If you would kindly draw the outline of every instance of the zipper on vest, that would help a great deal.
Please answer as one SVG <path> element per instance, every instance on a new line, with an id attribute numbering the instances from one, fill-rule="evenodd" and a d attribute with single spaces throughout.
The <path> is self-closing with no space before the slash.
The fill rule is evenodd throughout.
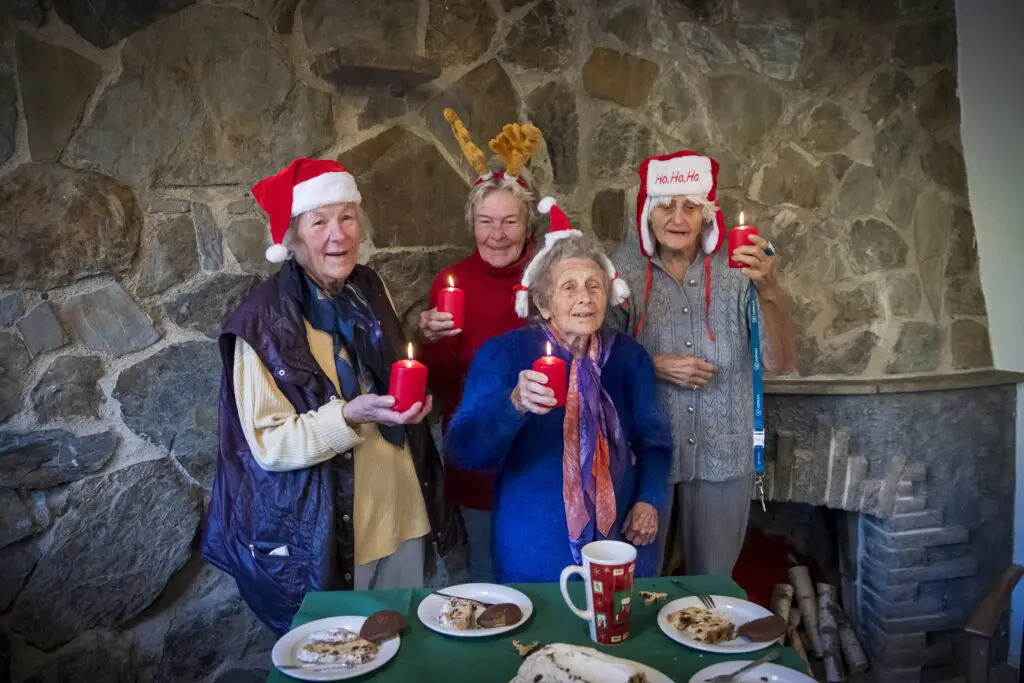
<path id="1" fill-rule="evenodd" d="M 256 558 L 255 548 L 253 544 L 249 544 L 247 549 L 249 549 L 253 559 L 255 560 Z"/>

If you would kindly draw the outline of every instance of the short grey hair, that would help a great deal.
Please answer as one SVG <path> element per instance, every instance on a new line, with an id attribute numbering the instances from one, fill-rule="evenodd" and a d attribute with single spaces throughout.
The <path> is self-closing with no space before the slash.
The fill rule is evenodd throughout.
<path id="1" fill-rule="evenodd" d="M 526 233 L 528 238 L 534 236 L 537 231 L 539 220 L 536 204 L 537 198 L 533 191 L 522 186 L 518 181 L 507 176 L 499 178 L 492 177 L 473 186 L 469 194 L 465 209 L 465 217 L 467 225 L 471 233 L 474 231 L 476 208 L 487 196 L 496 191 L 505 190 L 510 191 L 519 202 L 522 210 L 522 218 L 526 226 Z M 534 187 L 533 179 L 528 170 L 523 168 L 518 177 L 530 188 Z M 504 172 L 504 164 L 499 161 L 492 161 L 489 165 L 492 173 Z"/>
<path id="2" fill-rule="evenodd" d="M 287 230 L 282 241 L 283 246 L 289 251 L 289 256 L 297 261 L 301 265 L 306 266 L 306 256 L 302 243 L 297 234 L 298 230 L 299 220 L 302 214 L 298 216 L 292 217 Z M 360 228 L 360 242 L 367 237 L 370 233 L 372 226 L 367 215 L 363 209 L 361 204 L 356 203 L 356 218 Z"/>
<path id="3" fill-rule="evenodd" d="M 589 235 L 584 234 L 566 237 L 556 241 L 549 250 L 538 255 L 530 267 L 533 273 L 528 289 L 532 301 L 535 307 L 549 309 L 549 302 L 554 284 L 553 273 L 555 266 L 563 260 L 572 259 L 587 259 L 593 261 L 601 272 L 608 301 L 612 301 L 612 281 L 606 270 L 606 255 L 597 240 Z"/>

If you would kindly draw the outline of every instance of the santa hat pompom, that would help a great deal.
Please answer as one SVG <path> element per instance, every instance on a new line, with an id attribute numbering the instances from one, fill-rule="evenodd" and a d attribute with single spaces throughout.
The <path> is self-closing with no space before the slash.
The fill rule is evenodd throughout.
<path id="1" fill-rule="evenodd" d="M 549 196 L 543 198 L 538 204 L 538 211 L 543 214 L 546 214 L 550 212 L 552 208 L 556 203 L 555 199 Z"/>
<path id="2" fill-rule="evenodd" d="M 265 253 L 265 256 L 268 261 L 272 263 L 281 263 L 288 259 L 289 253 L 288 249 L 282 244 L 273 244 L 272 246 L 268 247 Z"/>
<path id="3" fill-rule="evenodd" d="M 615 298 L 614 304 L 619 305 L 627 301 L 630 295 L 630 290 L 626 282 L 620 277 L 616 276 L 613 280 L 613 291 Z"/>
<path id="4" fill-rule="evenodd" d="M 525 287 L 517 290 L 515 294 L 515 310 L 518 316 L 523 319 L 527 318 L 529 314 L 529 293 Z"/>

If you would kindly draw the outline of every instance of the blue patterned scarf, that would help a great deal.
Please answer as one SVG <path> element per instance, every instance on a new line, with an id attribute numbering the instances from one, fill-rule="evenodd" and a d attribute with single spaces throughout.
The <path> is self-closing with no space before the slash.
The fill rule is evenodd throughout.
<path id="1" fill-rule="evenodd" d="M 350 401 L 362 394 L 361 384 L 377 395 L 385 395 L 389 392 L 390 369 L 384 359 L 383 348 L 384 340 L 380 324 L 364 294 L 352 282 L 347 282 L 340 293 L 331 295 L 323 291 L 305 272 L 302 304 L 303 314 L 313 327 L 332 336 L 336 369 L 342 394 L 346 401 Z M 385 439 L 397 447 L 402 448 L 405 442 L 405 428 L 400 425 L 388 425 L 379 424 L 378 428 Z M 355 368 L 340 354 L 343 349 L 355 364 Z"/>

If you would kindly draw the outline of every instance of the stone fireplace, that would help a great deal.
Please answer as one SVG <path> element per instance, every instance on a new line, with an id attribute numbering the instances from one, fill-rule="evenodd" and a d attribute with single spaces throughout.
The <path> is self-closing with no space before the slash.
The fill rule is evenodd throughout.
<path id="1" fill-rule="evenodd" d="M 884 673 L 887 681 L 938 681 L 958 675 L 964 656 L 958 634 L 985 587 L 1011 562 L 1016 377 L 991 371 L 919 380 L 809 382 L 774 382 L 766 399 L 768 442 L 766 461 L 767 514 L 755 503 L 751 526 L 771 531 L 787 530 L 796 546 L 810 546 L 808 511 L 795 505 L 832 509 L 843 606 L 855 625 L 876 673 Z"/>

